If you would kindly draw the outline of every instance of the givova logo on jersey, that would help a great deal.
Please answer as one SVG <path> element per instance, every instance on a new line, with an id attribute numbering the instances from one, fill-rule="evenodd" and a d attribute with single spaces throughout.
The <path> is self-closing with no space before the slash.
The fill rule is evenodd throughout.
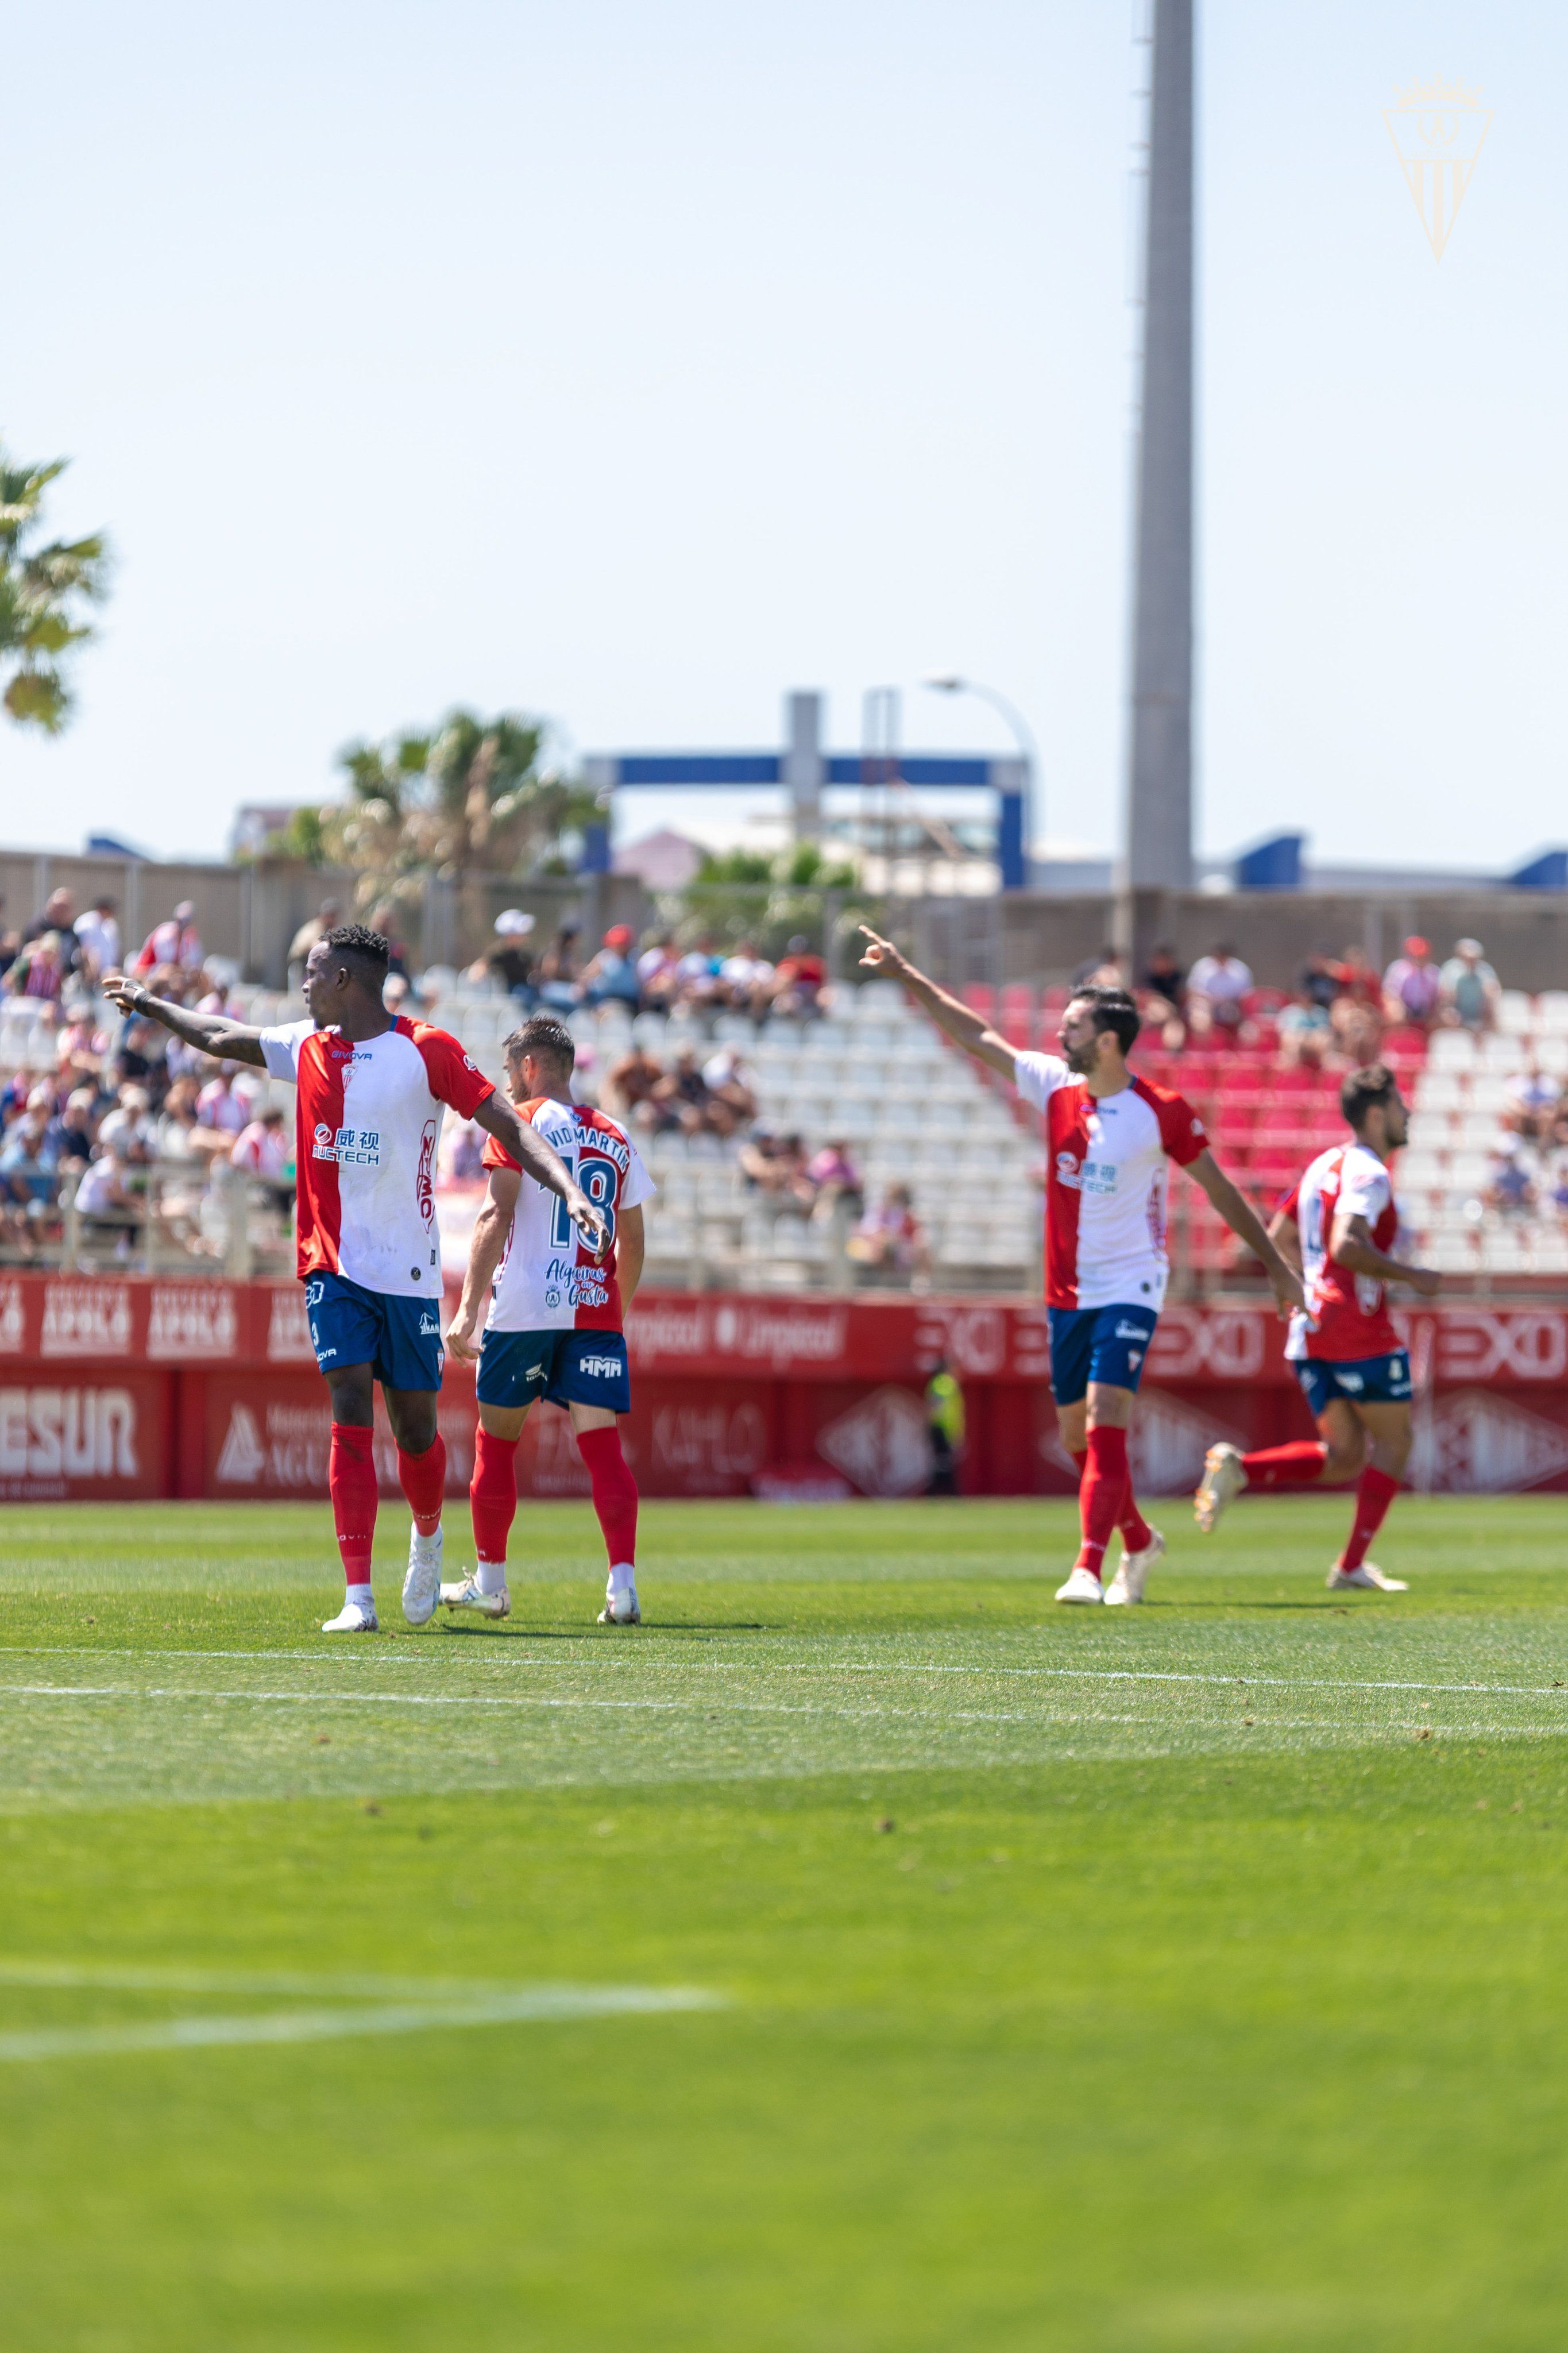
<path id="1" fill-rule="evenodd" d="M 312 1157 L 343 1166 L 379 1166 L 381 1161 L 381 1140 L 378 1131 L 356 1129 L 345 1126 L 334 1130 L 328 1123 L 316 1123 L 313 1133 Z"/>

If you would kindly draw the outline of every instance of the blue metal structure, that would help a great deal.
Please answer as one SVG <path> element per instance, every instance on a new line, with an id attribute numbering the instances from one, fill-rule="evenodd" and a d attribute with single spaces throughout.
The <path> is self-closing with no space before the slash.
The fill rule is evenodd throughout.
<path id="1" fill-rule="evenodd" d="M 602 794 L 637 788 L 721 789 L 774 786 L 792 784 L 787 754 L 735 751 L 714 753 L 627 754 L 595 757 L 585 764 L 587 774 Z M 898 754 L 896 778 L 912 788 L 968 787 L 993 790 L 996 796 L 996 847 L 1003 891 L 1026 888 L 1027 862 L 1024 817 L 1026 797 L 1023 763 L 1015 755 Z M 863 754 L 819 754 L 818 785 L 858 787 L 866 781 L 867 763 Z"/>

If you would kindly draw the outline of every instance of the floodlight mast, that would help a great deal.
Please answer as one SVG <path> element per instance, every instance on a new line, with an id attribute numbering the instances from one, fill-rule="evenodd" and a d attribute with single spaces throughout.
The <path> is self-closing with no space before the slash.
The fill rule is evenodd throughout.
<path id="1" fill-rule="evenodd" d="M 1192 739 L 1194 472 L 1194 0 L 1153 0 L 1141 399 L 1136 479 L 1135 565 L 1129 755 L 1123 859 L 1117 913 L 1118 944 L 1139 972 L 1160 929 L 1166 894 L 1192 888 Z"/>

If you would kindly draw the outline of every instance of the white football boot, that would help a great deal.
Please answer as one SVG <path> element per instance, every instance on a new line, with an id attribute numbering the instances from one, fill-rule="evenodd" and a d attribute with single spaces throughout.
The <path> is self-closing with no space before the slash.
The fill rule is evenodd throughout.
<path id="1" fill-rule="evenodd" d="M 1100 1579 L 1089 1569 L 1075 1566 L 1066 1581 L 1056 1592 L 1055 1599 L 1058 1603 L 1101 1605 L 1106 1598 Z"/>
<path id="2" fill-rule="evenodd" d="M 443 1531 L 439 1525 L 432 1536 L 421 1536 L 416 1525 L 411 1529 L 408 1565 L 402 1590 L 402 1608 L 406 1621 L 413 1626 L 424 1625 L 433 1617 L 440 1596 Z"/>
<path id="3" fill-rule="evenodd" d="M 353 1599 L 345 1599 L 344 1607 L 337 1616 L 322 1623 L 321 1630 L 324 1634 L 362 1632 L 374 1633 L 380 1630 L 374 1602 L 367 1606 Z"/>
<path id="4" fill-rule="evenodd" d="M 1364 1561 L 1359 1567 L 1349 1571 L 1342 1570 L 1337 1564 L 1331 1567 L 1326 1582 L 1330 1590 L 1351 1589 L 1375 1589 L 1386 1592 L 1404 1592 L 1409 1589 L 1407 1581 L 1389 1577 L 1370 1561 Z"/>
<path id="5" fill-rule="evenodd" d="M 1142 1603 L 1149 1573 L 1164 1554 L 1165 1546 L 1162 1532 L 1151 1527 L 1149 1545 L 1134 1552 L 1124 1547 L 1115 1577 L 1103 1596 L 1106 1606 L 1129 1606 Z"/>
<path id="6" fill-rule="evenodd" d="M 613 1572 L 607 1583 L 605 1607 L 599 1614 L 597 1622 L 602 1624 L 634 1625 L 641 1623 L 640 1611 L 634 1578 L 628 1567 L 623 1581 L 618 1583 Z"/>
<path id="7" fill-rule="evenodd" d="M 471 1610 L 492 1619 L 503 1619 L 510 1614 L 510 1596 L 506 1588 L 495 1592 L 485 1592 L 480 1589 L 475 1574 L 471 1573 L 459 1582 L 448 1582 L 441 1584 L 439 1596 L 442 1606 L 449 1609 Z"/>
<path id="8" fill-rule="evenodd" d="M 1247 1487 L 1240 1450 L 1229 1442 L 1219 1442 L 1207 1449 L 1202 1479 L 1194 1495 L 1194 1514 L 1200 1530 L 1212 1532 L 1226 1506 Z"/>

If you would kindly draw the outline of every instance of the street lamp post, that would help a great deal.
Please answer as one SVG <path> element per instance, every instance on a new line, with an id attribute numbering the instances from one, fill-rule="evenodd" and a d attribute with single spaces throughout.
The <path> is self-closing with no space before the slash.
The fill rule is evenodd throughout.
<path id="1" fill-rule="evenodd" d="M 1035 781 L 1038 767 L 1038 747 L 1026 721 L 1014 703 L 1000 691 L 983 683 L 953 673 L 928 677 L 921 682 L 929 690 L 951 695 L 968 694 L 987 702 L 1002 717 L 1013 733 L 1021 754 L 1023 850 L 1026 876 L 1035 838 Z"/>

